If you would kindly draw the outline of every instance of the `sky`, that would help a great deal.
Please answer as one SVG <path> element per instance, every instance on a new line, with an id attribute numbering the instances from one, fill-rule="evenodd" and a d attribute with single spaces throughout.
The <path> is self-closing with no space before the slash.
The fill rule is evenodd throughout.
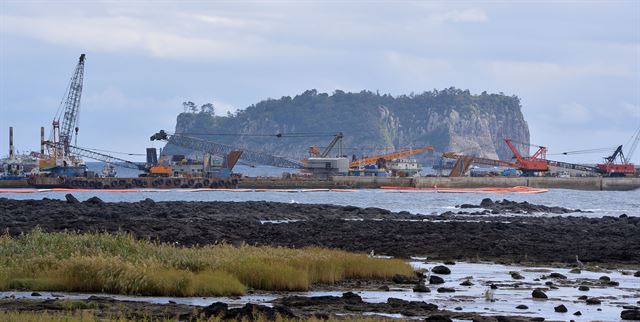
<path id="1" fill-rule="evenodd" d="M 293 96 L 313 87 L 321 92 L 370 90 L 397 95 L 450 87 L 520 96 L 522 109 L 529 126 L 532 143 L 549 147 L 549 158 L 569 162 L 600 162 L 602 154 L 555 155 L 560 152 L 610 147 L 626 144 L 640 124 L 640 1 L 238 1 L 58 1 L 0 0 L 0 155 L 8 155 L 8 127 L 13 125 L 16 148 L 21 151 L 39 150 L 39 126 L 45 126 L 47 135 L 80 54 L 87 54 L 79 126 L 78 146 L 117 152 L 143 153 L 146 147 L 162 145 L 149 141 L 149 136 L 161 129 L 172 131 L 183 101 L 190 100 L 200 104 L 214 102 L 218 115 L 244 108 L 267 98 Z M 632 161 L 640 164 L 640 151 L 636 152 Z M 144 160 L 141 156 L 128 155 L 127 159 Z"/>

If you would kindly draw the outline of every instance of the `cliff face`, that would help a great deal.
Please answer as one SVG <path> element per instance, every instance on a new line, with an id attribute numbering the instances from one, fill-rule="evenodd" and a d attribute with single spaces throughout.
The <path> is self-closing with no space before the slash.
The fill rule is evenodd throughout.
<path id="1" fill-rule="evenodd" d="M 503 141 L 506 137 L 529 144 L 529 130 L 521 111 L 520 101 L 517 97 L 485 93 L 474 95 L 459 89 L 451 88 L 440 91 L 431 91 L 417 95 L 393 97 L 389 95 L 379 95 L 370 92 L 348 93 L 337 91 L 330 95 L 310 90 L 292 98 L 287 96 L 277 100 L 270 99 L 251 106 L 233 115 L 222 117 L 201 113 L 182 113 L 178 117 L 175 133 L 187 133 L 210 140 L 243 148 L 298 159 L 306 157 L 309 145 L 326 146 L 331 139 L 331 134 L 341 131 L 345 134 L 344 143 L 348 155 L 372 155 L 393 150 L 433 145 L 437 152 L 452 151 L 492 158 L 511 160 L 512 154 Z M 187 152 L 179 148 L 168 145 L 164 152 L 170 154 Z M 278 138 L 270 136 L 255 136 L 255 134 L 274 134 L 298 133 L 294 135 Z M 422 161 L 428 160 L 428 154 L 417 156 Z M 204 137 L 203 133 L 217 134 Z"/>

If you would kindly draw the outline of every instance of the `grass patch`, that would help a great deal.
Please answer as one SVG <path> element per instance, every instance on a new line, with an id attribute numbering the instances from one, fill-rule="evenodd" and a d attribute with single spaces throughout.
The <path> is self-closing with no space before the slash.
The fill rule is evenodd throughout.
<path id="1" fill-rule="evenodd" d="M 184 296 L 218 296 L 241 295 L 246 292 L 247 287 L 271 291 L 306 291 L 315 283 L 335 283 L 346 278 L 388 279 L 397 274 L 412 275 L 412 268 L 403 260 L 370 258 L 365 255 L 315 247 L 296 249 L 282 247 L 252 246 L 245 245 L 237 247 L 223 244 L 187 248 L 145 240 L 138 240 L 128 234 L 91 233 L 87 234 L 65 233 L 45 233 L 38 229 L 14 238 L 6 234 L 0 236 L 0 290 L 18 289 L 56 291 L 100 292 L 135 295 Z"/>

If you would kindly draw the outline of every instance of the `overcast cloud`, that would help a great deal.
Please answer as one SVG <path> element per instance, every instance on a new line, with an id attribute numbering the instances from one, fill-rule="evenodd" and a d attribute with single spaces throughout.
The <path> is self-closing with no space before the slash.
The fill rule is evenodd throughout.
<path id="1" fill-rule="evenodd" d="M 80 53 L 87 54 L 78 146 L 142 153 L 151 143 L 147 138 L 159 129 L 173 130 L 183 100 L 214 103 L 222 115 L 269 97 L 293 96 L 307 89 L 359 91 L 364 89 L 397 95 L 453 86 L 477 93 L 488 91 L 520 96 L 532 136 L 532 143 L 549 146 L 550 153 L 613 146 L 625 143 L 640 124 L 640 1 L 458 1 L 454 2 L 418 1 L 250 1 L 208 2 L 136 1 L 130 4 L 116 1 L 0 1 L 0 156 L 8 153 L 7 126 L 14 126 L 18 150 L 38 150 L 39 126 L 50 126 Z M 558 156 L 553 158 L 568 161 L 597 162 L 601 155 L 582 155 L 571 158 Z M 633 159 L 639 164 L 640 150 Z"/>

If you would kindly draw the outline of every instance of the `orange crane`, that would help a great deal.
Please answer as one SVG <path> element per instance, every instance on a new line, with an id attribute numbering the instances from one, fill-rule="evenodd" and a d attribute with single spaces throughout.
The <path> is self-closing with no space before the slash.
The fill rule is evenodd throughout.
<path id="1" fill-rule="evenodd" d="M 371 164 L 375 164 L 379 159 L 383 159 L 386 161 L 395 159 L 405 157 L 416 154 L 422 153 L 429 150 L 433 151 L 434 150 L 433 146 L 425 146 L 425 147 L 414 149 L 405 150 L 384 154 L 378 155 L 371 157 L 364 158 L 359 160 L 355 160 L 350 162 L 349 167 L 352 168 Z"/>
<path id="2" fill-rule="evenodd" d="M 547 160 L 546 161 L 547 148 L 542 146 L 538 146 L 537 145 L 538 149 L 532 156 L 528 157 L 522 156 L 517 149 L 513 144 L 511 139 L 504 139 L 505 142 L 513 153 L 518 167 L 525 175 L 531 175 L 536 172 L 544 172 L 549 170 L 549 164 Z"/>

